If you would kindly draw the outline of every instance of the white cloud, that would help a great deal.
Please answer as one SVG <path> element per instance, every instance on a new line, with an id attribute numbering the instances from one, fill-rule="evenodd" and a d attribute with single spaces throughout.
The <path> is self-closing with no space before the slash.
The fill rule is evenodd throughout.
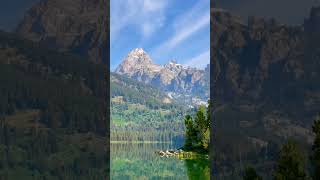
<path id="1" fill-rule="evenodd" d="M 162 0 L 144 0 L 143 2 L 144 6 L 144 10 L 147 11 L 151 11 L 149 12 L 156 11 L 160 10 L 166 6 L 166 1 Z"/>
<path id="2" fill-rule="evenodd" d="M 186 61 L 185 65 L 191 67 L 200 68 L 198 69 L 203 69 L 208 65 L 206 64 L 210 64 L 210 50 L 206 50 L 208 51 L 203 52 L 195 57 L 192 58 Z"/>
<path id="3" fill-rule="evenodd" d="M 173 49 L 189 38 L 197 33 L 197 32 L 206 27 L 209 27 L 210 23 L 210 13 L 205 5 L 204 1 L 199 1 L 191 10 L 182 15 L 175 19 L 173 24 L 174 32 L 168 39 L 154 49 L 153 48 L 153 53 L 156 57 L 161 55 L 165 50 L 167 54 L 169 49 Z"/>
<path id="4" fill-rule="evenodd" d="M 110 28 L 111 36 L 111 43 L 117 39 L 122 30 L 126 28 L 131 25 L 135 25 L 134 26 L 144 38 L 148 37 L 155 32 L 161 27 L 163 26 L 165 19 L 165 10 L 168 4 L 168 0 L 134 0 L 136 1 L 130 0 L 111 0 L 111 24 Z"/>
<path id="5" fill-rule="evenodd" d="M 210 12 L 207 10 L 209 9 L 208 6 L 210 2 L 208 1 L 198 1 L 190 10 L 180 16 L 176 18 L 174 23 L 174 27 L 176 31 L 180 29 L 181 28 L 185 27 L 186 24 L 190 24 L 190 21 L 199 19 L 199 17 L 205 14 L 209 15 L 210 17 Z"/>

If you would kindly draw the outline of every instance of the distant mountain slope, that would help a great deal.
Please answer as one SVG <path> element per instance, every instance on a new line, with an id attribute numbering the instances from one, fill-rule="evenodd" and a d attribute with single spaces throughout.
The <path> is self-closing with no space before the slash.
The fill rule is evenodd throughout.
<path id="1" fill-rule="evenodd" d="M 111 90 L 111 140 L 116 141 L 169 141 L 173 140 L 182 142 L 184 134 L 184 116 L 186 112 L 192 112 L 193 110 L 186 106 L 169 98 L 167 94 L 160 90 L 152 86 L 118 74 L 112 73 L 111 76 L 111 82 L 110 86 Z"/>
<path id="2" fill-rule="evenodd" d="M 209 69 L 201 70 L 184 66 L 175 62 L 176 61 L 171 61 L 163 66 L 155 64 L 147 53 L 141 48 L 133 49 L 114 72 L 154 86 L 166 92 L 172 92 L 189 96 L 200 98 L 205 101 L 206 101 L 209 95 Z"/>
<path id="3" fill-rule="evenodd" d="M 71 51 L 77 54 L 88 57 L 91 61 L 101 63 L 101 62 L 106 63 L 107 53 L 108 32 L 109 26 L 107 8 L 107 0 L 42 0 L 30 9 L 26 14 L 23 20 L 15 31 L 21 36 L 28 39 L 39 42 L 48 47 L 58 49 L 62 51 Z"/>
<path id="4" fill-rule="evenodd" d="M 173 100 L 168 101 L 169 98 L 166 93 L 163 92 L 159 89 L 155 87 L 135 80 L 122 75 L 114 74 L 116 73 L 111 73 L 111 82 L 110 86 L 111 90 L 111 97 L 113 97 L 122 96 L 126 102 L 136 102 L 138 103 L 147 105 L 147 103 L 151 106 L 156 106 L 156 104 L 172 104 Z M 145 100 L 149 100 L 149 102 L 147 101 Z"/>
<path id="5" fill-rule="evenodd" d="M 314 120 L 314 116 L 320 112 L 320 88 L 319 83 L 320 77 L 319 34 L 320 8 L 313 8 L 309 17 L 303 25 L 289 26 L 277 23 L 276 20 L 268 20 L 255 17 L 250 17 L 247 23 L 240 21 L 238 17 L 229 12 L 222 10 L 213 10 L 212 27 L 214 35 L 211 48 L 212 56 L 214 89 L 213 94 L 215 98 L 216 110 L 215 114 L 217 139 L 216 146 L 220 153 L 225 155 L 223 160 L 234 170 L 240 166 L 239 162 L 256 164 L 257 159 L 261 160 L 259 168 L 267 177 L 274 159 L 279 145 L 290 137 L 309 147 L 312 140 L 311 126 Z M 232 146 L 229 152 L 225 152 L 224 148 Z"/>

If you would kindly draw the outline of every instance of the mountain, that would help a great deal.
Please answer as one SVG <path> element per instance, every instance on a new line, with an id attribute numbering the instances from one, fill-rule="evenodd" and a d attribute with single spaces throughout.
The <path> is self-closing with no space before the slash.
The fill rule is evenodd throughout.
<path id="1" fill-rule="evenodd" d="M 194 68 L 186 67 L 180 64 L 175 61 L 171 61 L 163 66 L 155 64 L 149 55 L 141 48 L 138 48 L 131 51 L 119 66 L 116 68 L 115 73 L 126 76 L 139 81 L 158 87 L 162 90 L 171 94 L 179 95 L 190 96 L 195 98 L 199 98 L 206 101 L 209 95 L 209 69 L 201 70 Z"/>
<path id="2" fill-rule="evenodd" d="M 191 109 L 170 98 L 165 92 L 153 86 L 119 74 L 111 73 L 110 93 L 111 95 L 111 141 L 171 141 L 183 143 L 183 139 L 185 131 L 184 126 L 184 115 L 188 112 L 193 112 L 193 109 Z"/>
<path id="3" fill-rule="evenodd" d="M 111 73 L 110 80 L 111 97 L 113 98 L 121 96 L 124 102 L 135 103 L 143 104 L 148 106 L 151 108 L 153 108 L 157 106 L 159 107 L 164 105 L 167 104 L 170 106 L 178 102 L 170 101 L 170 103 L 167 102 L 170 97 L 165 93 L 159 89 L 153 86 L 135 80 L 127 77 L 123 75 L 120 75 L 115 73 Z"/>
<path id="4" fill-rule="evenodd" d="M 319 29 L 320 15 L 320 8 L 312 8 L 310 15 L 303 24 L 292 26 L 281 24 L 273 19 L 268 20 L 256 17 L 250 17 L 247 22 L 242 22 L 240 18 L 225 10 L 213 9 L 211 26 L 214 35 L 211 46 L 213 69 L 212 77 L 214 86 L 213 97 L 215 97 L 215 116 L 216 124 L 215 131 L 217 136 L 216 145 L 222 161 L 234 170 L 244 164 L 248 163 L 256 164 L 259 170 L 268 177 L 268 173 L 271 169 L 280 145 L 289 138 L 293 138 L 309 148 L 313 138 L 311 127 L 315 117 L 320 111 L 320 72 L 320 46 L 319 42 L 320 36 Z M 257 164 L 257 158 L 261 164 Z M 225 149 L 231 150 L 227 153 Z"/>
<path id="5" fill-rule="evenodd" d="M 108 16 L 106 9 L 108 9 L 106 0 L 42 0 L 34 6 L 26 13 L 24 18 L 17 28 L 16 31 L 21 37 L 38 42 L 45 46 L 62 51 L 70 51 L 85 57 L 94 62 L 99 63 L 106 63 L 107 54 L 109 50 L 107 46 L 108 38 L 108 31 L 109 27 Z"/>

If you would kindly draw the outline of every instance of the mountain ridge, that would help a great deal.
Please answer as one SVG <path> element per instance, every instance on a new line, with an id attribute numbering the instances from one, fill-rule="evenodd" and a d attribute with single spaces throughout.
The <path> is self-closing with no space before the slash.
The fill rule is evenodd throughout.
<path id="1" fill-rule="evenodd" d="M 205 101 L 209 95 L 209 67 L 204 70 L 188 67 L 178 63 L 174 60 L 172 60 L 167 63 L 163 65 L 159 65 L 154 63 L 150 56 L 141 48 L 136 48 L 130 52 L 118 66 L 115 71 L 115 73 L 123 75 L 142 82 L 156 86 L 166 92 L 173 92 L 181 94 L 188 96 L 192 96 L 197 97 Z"/>

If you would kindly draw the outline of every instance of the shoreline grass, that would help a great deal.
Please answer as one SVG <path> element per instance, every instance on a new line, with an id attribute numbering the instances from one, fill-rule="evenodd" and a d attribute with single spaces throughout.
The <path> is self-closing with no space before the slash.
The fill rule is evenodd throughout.
<path id="1" fill-rule="evenodd" d="M 202 153 L 191 151 L 185 151 L 183 152 L 182 152 L 177 155 L 174 155 L 178 158 L 183 160 L 188 159 L 188 160 L 197 159 L 208 159 L 209 157 L 209 155 L 204 153 Z"/>

